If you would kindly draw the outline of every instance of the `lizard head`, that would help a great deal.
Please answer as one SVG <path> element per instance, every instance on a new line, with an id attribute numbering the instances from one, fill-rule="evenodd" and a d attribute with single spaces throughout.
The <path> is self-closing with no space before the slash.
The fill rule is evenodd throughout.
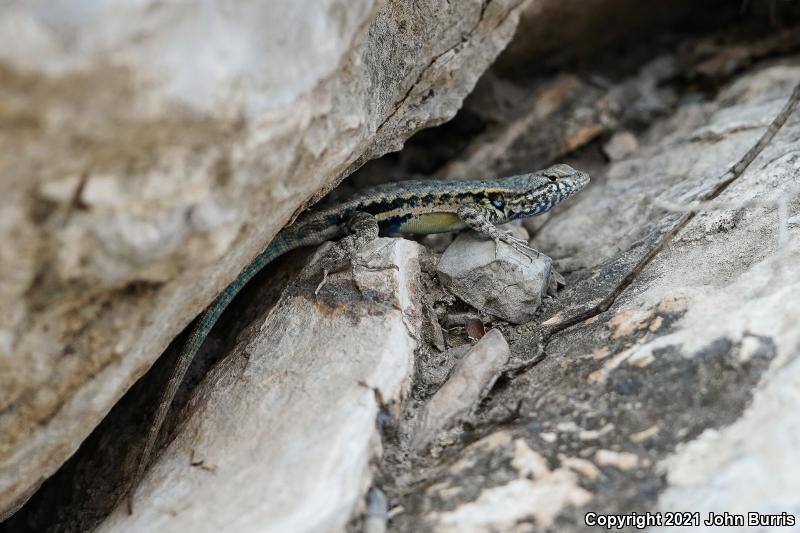
<path id="1" fill-rule="evenodd" d="M 540 171 L 506 178 L 502 193 L 493 201 L 494 207 L 503 213 L 503 217 L 508 221 L 538 215 L 548 211 L 561 202 L 581 190 L 589 183 L 590 179 L 588 175 L 565 164 L 559 164 Z"/>

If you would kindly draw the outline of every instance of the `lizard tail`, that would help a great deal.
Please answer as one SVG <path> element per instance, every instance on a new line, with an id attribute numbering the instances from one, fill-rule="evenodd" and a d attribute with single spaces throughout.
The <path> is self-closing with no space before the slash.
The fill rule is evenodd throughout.
<path id="1" fill-rule="evenodd" d="M 175 368 L 160 399 L 151 424 L 129 489 L 127 501 L 128 514 L 132 514 L 134 497 L 136 490 L 144 475 L 159 435 L 173 401 L 187 371 L 197 352 L 214 325 L 232 300 L 250 279 L 269 263 L 285 253 L 304 244 L 295 239 L 279 234 L 241 273 L 199 316 L 179 354 Z"/>

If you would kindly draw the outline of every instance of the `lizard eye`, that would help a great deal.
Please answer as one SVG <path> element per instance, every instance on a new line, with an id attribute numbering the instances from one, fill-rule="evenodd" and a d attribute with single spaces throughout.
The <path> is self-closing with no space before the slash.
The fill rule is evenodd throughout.
<path id="1" fill-rule="evenodd" d="M 552 176 L 548 176 L 549 181 L 552 183 L 556 183 L 558 179 L 556 176 L 550 175 Z"/>
<path id="2" fill-rule="evenodd" d="M 490 200 L 493 206 L 498 209 L 502 209 L 504 207 L 505 203 L 503 197 L 500 195 L 495 194 L 490 196 Z"/>

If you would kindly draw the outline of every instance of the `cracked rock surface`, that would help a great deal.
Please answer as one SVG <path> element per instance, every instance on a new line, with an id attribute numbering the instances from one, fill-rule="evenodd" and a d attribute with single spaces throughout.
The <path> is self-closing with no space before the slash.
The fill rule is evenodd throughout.
<path id="1" fill-rule="evenodd" d="M 474 232 L 464 232 L 445 250 L 438 264 L 437 271 L 444 286 L 465 302 L 482 312 L 516 324 L 527 323 L 535 317 L 547 289 L 551 272 L 552 260 L 544 254 L 531 258 L 507 245 L 482 238 Z M 525 232 L 521 227 L 516 230 Z"/>
<path id="2" fill-rule="evenodd" d="M 795 408 L 800 351 L 800 284 L 798 227 L 788 223 L 800 208 L 798 177 L 800 173 L 800 113 L 796 112 L 745 173 L 723 193 L 716 207 L 700 212 L 623 291 L 610 308 L 547 338 L 542 362 L 495 389 L 459 436 L 400 466 L 394 462 L 406 448 L 402 436 L 387 448 L 382 489 L 401 510 L 390 523 L 394 530 L 461 531 L 583 531 L 586 512 L 623 513 L 646 510 L 747 513 L 800 514 L 796 495 L 798 474 L 794 459 L 800 418 Z M 684 203 L 711 188 L 725 171 L 754 144 L 787 101 L 800 76 L 800 68 L 790 63 L 762 69 L 737 78 L 709 102 L 687 103 L 640 135 L 638 151 L 595 172 L 592 183 L 565 211 L 555 212 L 532 241 L 537 249 L 550 251 L 571 268 L 566 287 L 548 308 L 542 326 L 549 329 L 590 308 L 607 295 L 681 215 L 656 206 L 656 200 Z M 521 338 L 507 331 L 513 354 Z M 777 209 L 784 201 L 787 215 L 782 220 Z"/>
<path id="3" fill-rule="evenodd" d="M 651 10 L 629 0 L 526 3 L 527 24 L 516 47 L 483 76 L 453 121 L 410 138 L 402 152 L 367 163 L 339 189 L 410 177 L 474 178 L 516 173 L 562 161 L 592 174 L 591 186 L 543 217 L 526 220 L 532 246 L 552 258 L 552 269 L 565 275 L 565 287 L 542 301 L 536 318 L 520 325 L 474 310 L 443 286 L 440 272 L 452 234 L 422 238 L 428 249 L 408 241 L 380 239 L 355 268 L 333 274 L 317 296 L 311 249 L 294 251 L 253 279 L 211 332 L 176 402 L 130 517 L 120 503 L 154 404 L 183 338 L 178 336 L 149 372 L 130 389 L 80 448 L 0 530 L 11 533 L 105 530 L 240 530 L 429 531 L 585 532 L 585 514 L 661 511 L 793 513 L 797 517 L 800 374 L 800 243 L 800 114 L 796 112 L 742 175 L 686 223 L 638 272 L 631 271 L 685 216 L 680 209 L 715 187 L 726 170 L 755 144 L 800 79 L 800 33 L 789 17 L 744 32 L 763 6 L 785 17 L 793 4 L 751 1 L 745 18 L 733 4 L 714 3 L 705 13 L 719 25 L 698 36 L 661 34 L 582 58 L 588 66 L 569 61 L 629 23 L 619 9 L 636 18 Z M 235 207 L 229 246 L 213 220 L 229 211 L 199 208 L 209 188 L 201 171 L 176 173 L 193 183 L 173 195 L 199 207 L 156 226 L 127 223 L 171 207 L 169 194 L 137 203 L 136 218 L 102 224 L 127 209 L 125 189 L 102 157 L 86 178 L 50 182 L 51 172 L 28 173 L 20 153 L 49 154 L 58 162 L 111 132 L 110 145 L 143 146 L 106 106 L 113 129 L 95 115 L 76 142 L 68 124 L 84 125 L 53 85 L 54 99 L 42 98 L 39 73 L 1 70 L 0 95 L 14 92 L 0 115 L 31 137 L 1 153 L 17 155 L 9 168 L 37 178 L 9 186 L 2 214 L 23 213 L 8 227 L 15 238 L 38 245 L 35 254 L 2 247 L 0 270 L 18 259 L 34 266 L 3 271 L 1 289 L 36 286 L 17 299 L 26 304 L 0 307 L 14 331 L 2 343 L 41 341 L 26 365 L 6 373 L 10 359 L 0 359 L 1 400 L 22 394 L 0 411 L 2 428 L 30 413 L 32 443 L 17 432 L 2 433 L 0 453 L 0 480 L 25 479 L 32 457 L 45 473 L 65 457 L 151 357 L 126 346 L 162 347 L 292 211 L 336 181 L 338 160 L 345 172 L 461 104 L 457 96 L 515 23 L 517 5 L 461 2 L 462 17 L 450 25 L 453 1 L 409 13 L 398 1 L 376 5 L 324 3 L 333 11 L 307 14 L 349 30 L 324 40 L 346 51 L 332 64 L 327 49 L 314 50 L 329 72 L 305 97 L 278 99 L 286 109 L 265 114 L 243 78 L 236 85 L 243 103 L 230 138 L 233 165 L 213 165 L 219 198 L 249 182 Z M 120 266 L 107 252 L 140 258 L 142 264 L 112 297 L 89 281 Z M 148 255 L 147 236 L 190 222 L 203 230 L 174 242 L 176 256 Z M 38 418 L 78 381 L 56 379 L 86 372 L 86 389 L 49 418 Z M 0 49 L 47 59 L 46 38 L 38 41 L 3 40 Z M 151 177 L 140 194 L 173 184 L 135 157 L 125 172 Z M 10 19 L 30 28 L 32 3 L 3 6 L 0 31 Z M 165 164 L 160 147 L 184 142 L 164 126 L 165 140 L 146 145 L 144 162 Z M 204 138 L 178 171 L 229 145 Z M 227 108 L 213 106 L 216 83 L 193 95 L 190 103 L 222 114 Z M 112 244 L 82 259 L 81 246 L 92 246 L 78 222 Z M 581 40 L 553 55 L 553 34 L 582 31 Z M 286 67 L 287 87 L 316 71 L 301 61 Z M 47 62 L 47 81 L 58 83 L 70 61 Z M 37 95 L 44 120 L 35 119 L 18 103 Z M 72 320 L 64 345 L 58 320 L 36 322 L 62 312 Z M 151 23 L 183 9 L 171 5 L 147 12 Z M 17 273 L 70 271 L 74 286 L 53 274 L 31 278 Z M 33 334 L 17 327 L 28 320 L 56 328 Z M 36 239 L 66 239 L 63 257 Z M 105 90 L 113 91 L 125 78 L 103 77 Z M 28 209 L 20 190 L 34 190 L 35 209 Z M 49 448 L 59 423 L 71 432 Z M 81 52 L 103 49 L 103 39 L 90 39 Z M 549 7 L 561 16 L 546 21 L 535 18 Z M 192 32 L 168 16 L 170 32 Z M 419 32 L 435 34 L 429 41 L 408 43 Z M 151 105 L 148 113 L 171 113 L 168 105 Z M 237 49 L 225 40 L 225 66 Z M 130 53 L 114 61 L 115 69 L 138 56 Z M 309 37 L 288 24 L 291 40 Z M 253 129 L 273 118 L 281 128 Z M 32 143 L 44 131 L 53 145 Z M 208 18 L 220 23 L 237 9 Z M 105 360 L 112 348 L 124 356 Z M 347 86 L 345 72 L 360 78 Z M 145 50 L 153 42 L 132 39 Z M 104 349 L 88 350 L 94 338 Z"/>
<path id="4" fill-rule="evenodd" d="M 465 417 L 476 407 L 478 402 L 494 384 L 507 362 L 510 355 L 508 344 L 500 331 L 495 329 L 488 332 L 463 356 L 452 370 L 447 380 L 431 398 L 427 404 L 419 420 L 419 425 L 414 438 L 413 446 L 418 449 L 426 446 L 442 431 L 461 417 Z"/>
<path id="5" fill-rule="evenodd" d="M 136 491 L 135 513 L 128 515 L 124 501 L 96 530 L 112 532 L 155 530 L 163 532 L 210 531 L 210 524 L 234 531 L 312 531 L 341 529 L 360 506 L 370 479 L 369 463 L 376 452 L 376 419 L 383 402 L 398 402 L 408 390 L 419 323 L 418 296 L 420 245 L 403 239 L 378 239 L 358 254 L 371 263 L 394 266 L 378 270 L 358 265 L 352 271 L 332 275 L 317 297 L 309 274 L 318 273 L 319 265 L 312 260 L 296 285 L 289 286 L 275 306 L 261 316 L 234 348 L 234 353 L 206 377 L 193 400 L 192 415 L 184 424 L 180 434 L 160 456 Z"/>
<path id="6" fill-rule="evenodd" d="M 77 1 L 55 7 L 47 0 L 3 3 L 0 10 L 0 236 L 4 244 L 0 253 L 0 518 L 16 508 L 69 457 L 127 389 L 151 366 L 171 340 L 223 289 L 297 211 L 329 190 L 345 175 L 370 158 L 398 149 L 412 133 L 451 118 L 477 79 L 513 35 L 520 5 L 515 0 L 472 0 L 450 5 L 437 2 L 311 0 L 264 2 L 114 2 Z"/>

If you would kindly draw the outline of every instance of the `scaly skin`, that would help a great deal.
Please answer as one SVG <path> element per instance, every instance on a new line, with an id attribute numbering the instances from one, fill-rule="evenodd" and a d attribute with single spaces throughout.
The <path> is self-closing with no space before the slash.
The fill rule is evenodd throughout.
<path id="1" fill-rule="evenodd" d="M 135 488 L 143 475 L 166 415 L 188 367 L 213 326 L 233 298 L 252 277 L 272 261 L 290 250 L 345 236 L 348 232 L 348 222 L 360 217 L 364 227 L 364 213 L 371 215 L 365 222 L 376 224 L 381 235 L 433 234 L 458 230 L 469 227 L 495 240 L 506 242 L 524 253 L 534 251 L 524 242 L 498 229 L 494 225 L 544 213 L 588 184 L 589 176 L 566 165 L 557 165 L 539 172 L 498 179 L 473 181 L 442 181 L 434 180 L 408 181 L 386 184 L 359 192 L 346 200 L 327 207 L 314 208 L 304 213 L 291 225 L 283 229 L 198 318 L 179 356 L 177 365 L 158 406 L 133 481 L 129 501 L 130 512 Z"/>

